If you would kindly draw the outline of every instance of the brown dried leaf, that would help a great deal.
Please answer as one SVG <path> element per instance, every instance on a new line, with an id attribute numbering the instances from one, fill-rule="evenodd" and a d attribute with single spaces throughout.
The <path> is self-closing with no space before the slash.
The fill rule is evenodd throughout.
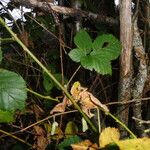
<path id="1" fill-rule="evenodd" d="M 68 100 L 66 96 L 65 96 L 62 103 L 57 104 L 50 112 L 50 114 L 57 113 L 65 112 L 65 110 L 67 103 Z"/>
<path id="2" fill-rule="evenodd" d="M 119 141 L 120 138 L 120 134 L 117 128 L 114 128 L 108 127 L 104 129 L 100 135 L 99 140 L 99 144 L 101 148 L 104 147 L 109 144 L 115 142 Z"/>
<path id="3" fill-rule="evenodd" d="M 44 110 L 36 104 L 34 104 L 30 106 L 31 109 L 35 115 L 35 116 L 37 120 L 44 114 Z"/>
<path id="4" fill-rule="evenodd" d="M 90 118 L 94 116 L 95 115 L 91 113 L 91 109 L 97 108 L 98 107 L 102 108 L 105 112 L 109 112 L 109 110 L 106 105 L 102 104 L 97 98 L 93 96 L 93 94 L 87 91 L 87 88 L 82 87 L 80 83 L 80 81 L 79 83 L 78 81 L 74 83 L 72 87 L 70 93 L 71 91 L 72 96 L 76 101 L 77 103 L 78 101 L 80 105 L 81 103 L 81 107 L 84 113 Z"/>
<path id="5" fill-rule="evenodd" d="M 34 48 L 34 44 L 32 40 L 30 39 L 29 38 L 29 33 L 26 31 L 25 31 L 18 35 L 19 37 L 26 47 L 29 47 Z"/>
<path id="6" fill-rule="evenodd" d="M 49 144 L 46 133 L 42 128 L 38 126 L 34 126 L 34 130 L 36 135 L 35 138 L 36 142 L 35 142 L 33 147 L 38 150 L 45 150 L 48 144 Z"/>
<path id="7" fill-rule="evenodd" d="M 88 91 L 84 91 L 79 94 L 80 96 L 80 102 L 82 110 L 86 113 L 89 118 L 90 116 L 90 118 L 94 116 L 95 115 L 90 112 L 92 108 L 93 109 L 99 107 L 103 109 L 105 110 L 103 111 L 109 112 L 109 111 L 106 105 L 103 104 L 95 97 L 89 92 Z"/>
<path id="8" fill-rule="evenodd" d="M 105 112 L 109 112 L 109 110 L 107 106 L 103 104 L 95 97 L 90 93 L 88 92 L 92 102 L 97 106 L 98 106 L 104 110 Z"/>
<path id="9" fill-rule="evenodd" d="M 97 144 L 93 144 L 92 142 L 88 140 L 83 140 L 85 141 L 79 142 L 81 143 L 71 144 L 71 146 L 73 149 L 74 150 L 86 150 L 91 149 L 89 150 L 94 150 L 98 149 L 98 148 Z"/>
<path id="10" fill-rule="evenodd" d="M 24 31 L 25 32 L 22 32 L 19 36 L 22 41 L 24 44 L 25 45 L 27 46 L 25 47 L 29 47 L 29 36 L 28 32 Z"/>

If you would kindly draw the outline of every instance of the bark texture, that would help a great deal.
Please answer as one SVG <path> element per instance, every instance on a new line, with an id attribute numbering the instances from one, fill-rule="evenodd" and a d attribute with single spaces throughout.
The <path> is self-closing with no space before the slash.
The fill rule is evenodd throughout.
<path id="1" fill-rule="evenodd" d="M 120 35 L 122 46 L 122 50 L 120 60 L 120 77 L 118 95 L 119 101 L 123 102 L 127 101 L 131 99 L 131 94 L 132 76 L 132 27 L 131 8 L 131 0 L 122 0 L 120 3 Z M 118 112 L 120 120 L 125 124 L 128 125 L 128 118 L 129 110 L 128 106 L 121 106 L 123 107 L 119 107 Z M 127 134 L 125 130 L 120 127 L 120 129 L 122 132 L 122 137 L 125 137 Z"/>
<path id="2" fill-rule="evenodd" d="M 142 41 L 137 24 L 137 18 L 134 22 L 133 29 L 134 33 L 133 38 L 133 45 L 135 52 L 137 60 L 138 58 L 139 63 L 138 72 L 135 78 L 135 80 L 133 90 L 133 94 L 132 94 L 134 99 L 138 99 L 142 98 L 143 91 L 147 77 L 147 69 L 146 56 L 145 51 L 143 46 Z M 141 100 L 138 100 L 135 104 L 133 110 L 134 117 L 142 120 L 142 110 L 141 106 L 142 104 Z M 139 136 L 146 136 L 145 132 L 144 134 L 144 129 L 145 129 L 143 124 L 142 124 L 137 120 L 135 120 L 136 129 L 138 130 Z"/>

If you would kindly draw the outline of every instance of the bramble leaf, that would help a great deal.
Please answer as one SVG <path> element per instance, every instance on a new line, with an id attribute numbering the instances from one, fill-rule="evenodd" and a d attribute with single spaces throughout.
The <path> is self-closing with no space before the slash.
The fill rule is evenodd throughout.
<path id="1" fill-rule="evenodd" d="M 83 67 L 92 71 L 94 70 L 99 73 L 103 75 L 108 74 L 112 75 L 110 74 L 112 74 L 111 66 L 111 62 L 104 58 L 102 58 L 100 59 L 98 55 L 87 55 L 89 56 L 82 57 L 81 60 L 81 64 Z"/>
<path id="2" fill-rule="evenodd" d="M 85 51 L 84 51 L 80 49 L 76 48 L 76 49 L 71 50 L 69 53 L 70 58 L 74 61 L 76 62 L 80 62 L 80 61 L 83 56 L 87 56 L 86 55 Z"/>
<path id="3" fill-rule="evenodd" d="M 80 62 L 83 67 L 92 71 L 94 70 L 99 73 L 103 75 L 108 74 L 112 75 L 111 60 L 112 60 L 116 59 L 119 55 L 121 51 L 121 45 L 118 39 L 116 38 L 112 35 L 108 34 L 104 34 L 96 38 L 93 43 L 87 32 L 83 30 L 82 30 L 75 36 L 74 41 L 78 48 L 76 48 L 70 51 L 69 55 L 72 60 L 76 62 Z M 91 48 L 91 44 L 92 42 L 92 46 Z"/>
<path id="4" fill-rule="evenodd" d="M 2 69 L 0 69 L 0 109 L 6 111 L 11 111 L 13 112 L 18 109 L 20 110 L 24 110 L 25 106 L 25 101 L 27 97 L 26 84 L 23 78 L 19 75 L 13 72 Z"/>
<path id="5" fill-rule="evenodd" d="M 4 123 L 5 122 L 6 123 L 13 122 L 14 118 L 13 117 L 13 113 L 12 112 L 0 110 L 0 123 Z"/>
<path id="6" fill-rule="evenodd" d="M 92 40 L 88 33 L 86 31 L 82 30 L 80 30 L 76 35 L 74 38 L 74 42 L 78 48 L 84 51 L 86 51 L 87 55 L 91 50 L 92 46 Z"/>
<path id="7" fill-rule="evenodd" d="M 103 57 L 109 60 L 113 60 L 117 58 L 119 56 L 121 49 L 121 45 L 118 39 L 116 38 L 112 35 L 108 34 L 103 34 L 105 35 L 98 36 L 94 41 L 92 47 L 93 45 L 93 50 L 92 54 L 99 55 L 100 58 L 104 58 Z"/>

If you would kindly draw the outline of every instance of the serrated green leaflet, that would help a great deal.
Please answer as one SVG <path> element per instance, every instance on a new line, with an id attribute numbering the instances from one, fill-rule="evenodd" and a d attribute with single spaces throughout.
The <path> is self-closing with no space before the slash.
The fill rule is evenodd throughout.
<path id="1" fill-rule="evenodd" d="M 13 117 L 13 113 L 12 112 L 0 110 L 0 123 L 6 123 L 13 122 L 14 118 Z"/>
<path id="2" fill-rule="evenodd" d="M 14 112 L 14 111 L 18 109 L 20 110 L 24 110 L 25 106 L 25 101 L 27 97 L 26 85 L 25 82 L 21 76 L 13 72 L 2 69 L 0 69 L 0 108 L 1 110 L 10 111 Z"/>
<path id="3" fill-rule="evenodd" d="M 86 54 L 83 50 L 79 49 L 74 49 L 70 51 L 69 55 L 72 60 L 76 62 L 80 62 L 81 58 L 84 56 L 86 56 Z"/>
<path id="4" fill-rule="evenodd" d="M 108 74 L 112 75 L 110 74 L 112 74 L 111 66 L 111 62 L 106 60 L 107 59 L 101 58 L 103 59 L 99 59 L 98 55 L 87 55 L 89 56 L 82 57 L 81 62 L 81 64 L 83 67 L 92 71 L 94 70 L 99 73 L 103 75 Z"/>
<path id="5" fill-rule="evenodd" d="M 91 50 L 92 46 L 92 40 L 87 32 L 83 30 L 80 30 L 76 35 L 74 38 L 74 42 L 79 49 L 86 51 L 87 55 Z"/>
<path id="6" fill-rule="evenodd" d="M 105 35 L 102 35 L 96 38 L 94 41 L 92 45 L 93 49 L 93 52 L 92 53 L 97 55 L 98 53 L 99 57 L 101 54 L 101 57 L 104 57 L 109 60 L 113 60 L 117 58 L 119 56 L 121 49 L 121 45 L 119 41 L 112 35 L 108 34 L 103 34 Z"/>
<path id="7" fill-rule="evenodd" d="M 74 41 L 78 48 L 74 49 L 70 51 L 69 55 L 72 60 L 76 62 L 80 62 L 83 67 L 92 71 L 93 70 L 103 75 L 108 74 L 112 74 L 111 64 L 111 60 L 112 60 L 116 59 L 119 55 L 121 51 L 121 45 L 119 41 L 114 36 L 109 34 L 105 34 L 96 38 L 92 44 L 92 49 L 92 51 L 87 48 L 91 48 L 90 46 L 85 46 L 85 45 L 89 43 L 85 43 L 89 40 L 84 40 L 87 35 L 90 36 L 86 33 L 88 32 L 81 30 L 75 37 L 75 41 Z M 88 42 L 90 43 L 89 45 L 91 45 L 91 42 Z M 89 39 L 91 37 L 88 37 L 88 38 Z"/>
<path id="8" fill-rule="evenodd" d="M 46 73 L 43 73 L 43 84 L 44 88 L 47 92 L 51 90 L 52 90 L 53 86 L 54 88 L 54 83 L 53 82 L 50 78 Z"/>

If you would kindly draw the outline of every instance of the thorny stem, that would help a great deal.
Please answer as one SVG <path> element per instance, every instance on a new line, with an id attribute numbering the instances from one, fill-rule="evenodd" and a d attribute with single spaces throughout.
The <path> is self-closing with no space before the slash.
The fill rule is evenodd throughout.
<path id="1" fill-rule="evenodd" d="M 30 54 L 30 56 L 43 70 L 60 88 L 65 94 L 72 103 L 76 109 L 80 112 L 83 117 L 87 122 L 90 126 L 93 131 L 97 133 L 98 131 L 97 129 L 91 121 L 81 109 L 79 106 L 74 100 L 66 89 L 66 88 L 61 85 L 56 79 L 48 70 L 35 56 L 22 42 L 17 36 L 5 23 L 2 18 L 0 18 L 0 22 L 8 31 L 14 38 L 18 44 L 22 47 L 24 51 L 28 53 L 29 56 Z"/>
<path id="2" fill-rule="evenodd" d="M 32 145 L 28 143 L 22 139 L 21 139 L 18 137 L 14 135 L 12 135 L 12 134 L 0 129 L 0 132 L 9 136 L 27 145 L 30 147 L 32 147 Z"/>
<path id="3" fill-rule="evenodd" d="M 123 127 L 124 127 L 124 130 L 125 128 L 127 132 L 130 133 L 130 136 L 131 134 L 133 138 L 137 138 L 135 134 L 123 123 L 117 118 L 113 115 L 111 113 L 107 113 L 107 115 L 114 119 L 115 121 Z"/>

